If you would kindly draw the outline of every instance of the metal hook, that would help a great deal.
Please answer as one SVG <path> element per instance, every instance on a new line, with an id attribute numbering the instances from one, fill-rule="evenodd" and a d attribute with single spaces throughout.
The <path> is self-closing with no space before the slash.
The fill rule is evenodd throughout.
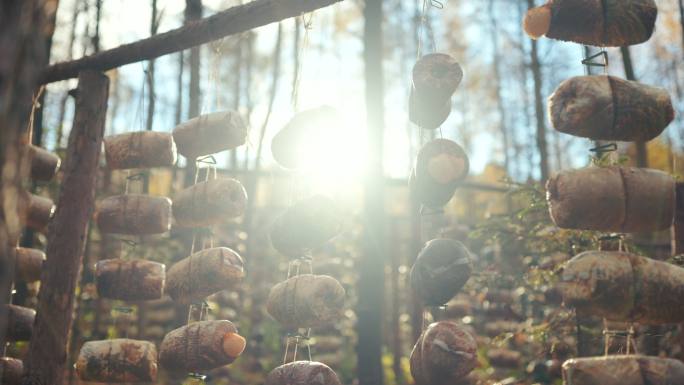
<path id="1" fill-rule="evenodd" d="M 610 143 L 602 145 L 590 149 L 589 151 L 595 153 L 599 156 L 609 152 L 617 151 L 618 148 L 616 143 Z"/>
<path id="2" fill-rule="evenodd" d="M 135 250 L 138 244 L 137 242 L 131 239 L 122 238 L 118 238 L 119 241 L 125 244 L 131 248 L 124 253 L 122 249 L 122 258 L 124 259 L 128 258 L 131 253 Z"/>
<path id="3" fill-rule="evenodd" d="M 206 156 L 200 157 L 195 160 L 195 161 L 198 166 L 201 164 L 208 164 L 215 165 L 218 163 L 213 155 L 208 155 Z"/>
<path id="4" fill-rule="evenodd" d="M 207 377 L 208 376 L 204 374 L 191 372 L 192 373 L 188 373 L 188 377 L 196 379 L 201 381 L 205 381 L 205 380 Z"/>
<path id="5" fill-rule="evenodd" d="M 619 337 L 628 337 L 630 334 L 630 332 L 625 330 L 614 330 L 604 329 L 602 333 L 603 333 L 603 335 Z"/>
<path id="6" fill-rule="evenodd" d="M 288 264 L 288 270 L 287 277 L 288 279 L 296 276 L 300 275 L 300 269 L 303 264 L 305 264 L 309 266 L 310 273 L 313 274 L 313 258 L 308 255 L 304 255 L 292 260 Z"/>
<path id="7" fill-rule="evenodd" d="M 307 30 L 311 30 L 313 27 L 312 21 L 313 19 L 313 12 L 312 12 L 308 14 L 308 20 L 306 19 L 306 15 L 302 15 L 302 19 L 304 28 Z"/>
<path id="8" fill-rule="evenodd" d="M 127 176 L 126 179 L 129 180 L 142 180 L 146 174 L 141 172 L 142 173 L 139 173 Z"/>
<path id="9" fill-rule="evenodd" d="M 680 266 L 684 266 L 684 254 L 679 254 L 672 257 L 671 258 L 672 263 L 673 263 Z"/>
<path id="10" fill-rule="evenodd" d="M 599 241 L 618 240 L 623 240 L 624 238 L 624 234 L 616 233 L 610 233 L 612 234 L 607 234 L 599 237 L 598 239 Z"/>
<path id="11" fill-rule="evenodd" d="M 130 239 L 120 238 L 119 237 L 119 241 L 120 241 L 132 247 L 135 247 L 139 244 L 135 241 Z"/>
<path id="12" fill-rule="evenodd" d="M 444 214 L 444 209 L 443 207 L 437 208 L 431 208 L 427 206 L 423 205 L 421 205 L 420 211 L 420 215 L 423 216 L 435 215 Z"/>
<path id="13" fill-rule="evenodd" d="M 133 308 L 126 306 L 117 306 L 113 308 L 113 311 L 120 313 L 127 314 L 129 314 L 133 312 Z"/>
<path id="14" fill-rule="evenodd" d="M 205 299 L 202 303 L 200 311 L 200 320 L 204 320 L 205 317 L 212 312 L 212 309 L 209 304 Z"/>
<path id="15" fill-rule="evenodd" d="M 298 263 L 306 263 L 311 264 L 313 261 L 313 257 L 310 255 L 304 255 L 299 257 L 296 259 L 300 262 Z"/>
<path id="16" fill-rule="evenodd" d="M 445 4 L 441 1 L 437 0 L 430 0 L 430 4 L 433 8 L 440 9 L 444 9 Z"/>
<path id="17" fill-rule="evenodd" d="M 296 332 L 288 332 L 286 335 L 287 338 L 292 338 L 299 339 L 307 341 L 311 339 L 310 334 L 310 330 L 309 328 L 307 334 L 303 334 L 298 331 Z"/>
<path id="18" fill-rule="evenodd" d="M 581 61 L 581 64 L 590 67 L 608 67 L 609 63 L 609 60 L 607 51 L 604 50 L 585 58 Z M 600 57 L 604 60 L 601 62 L 596 62 L 592 60 L 596 59 Z"/>

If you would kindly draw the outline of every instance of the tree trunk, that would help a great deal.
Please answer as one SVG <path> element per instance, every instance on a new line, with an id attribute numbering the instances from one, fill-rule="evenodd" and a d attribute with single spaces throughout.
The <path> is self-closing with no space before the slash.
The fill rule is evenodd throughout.
<path id="1" fill-rule="evenodd" d="M 626 78 L 629 80 L 635 81 L 636 79 L 633 68 L 629 47 L 621 47 L 620 49 L 623 61 L 623 64 Z M 646 143 L 642 141 L 635 142 L 636 154 L 636 167 L 648 167 L 648 155 L 647 150 Z"/>
<path id="2" fill-rule="evenodd" d="M 562 139 L 560 133 L 554 130 L 552 132 L 553 146 L 555 154 L 556 168 L 557 170 L 561 170 L 564 168 L 563 157 L 564 151 Z"/>
<path id="3" fill-rule="evenodd" d="M 282 23 L 279 23 L 274 52 L 272 57 L 273 61 L 273 65 L 272 82 L 270 92 L 270 97 L 268 103 L 267 112 L 261 127 L 259 137 L 255 159 L 255 165 L 254 170 L 259 171 L 261 162 L 261 156 L 264 138 L 272 112 L 277 92 L 278 81 L 280 77 L 280 62 L 283 30 Z M 254 196 L 256 189 L 256 183 L 250 194 L 248 190 L 248 196 Z"/>
<path id="4" fill-rule="evenodd" d="M 155 86 L 155 58 L 148 61 L 147 75 L 146 78 L 148 86 L 148 100 L 146 122 L 146 131 L 153 131 L 156 99 Z M 143 301 L 137 304 L 137 326 L 138 332 L 137 337 L 142 340 L 145 335 L 145 331 L 147 308 L 146 303 Z M 153 36 L 158 33 L 159 19 L 157 4 L 157 0 L 151 0 L 150 35 Z M 143 173 L 143 194 L 149 193 L 149 182 L 150 178 L 149 173 Z"/>
<path id="5" fill-rule="evenodd" d="M 44 116 L 43 114 L 47 90 L 44 89 L 40 94 L 36 103 L 30 140 L 32 144 L 39 147 L 43 147 L 44 127 Z M 54 29 L 56 14 L 55 12 L 48 18 L 47 22 L 50 27 L 50 31 L 45 38 L 45 63 L 49 62 L 50 53 L 52 45 L 52 36 Z M 16 293 L 13 298 L 13 303 L 20 305 L 24 304 L 28 295 L 28 289 L 27 282 L 18 282 L 15 286 Z M 31 248 L 34 246 L 34 239 L 35 231 L 27 228 L 24 232 L 21 242 L 21 246 Z M 36 180 L 31 182 L 31 192 L 36 193 Z"/>
<path id="6" fill-rule="evenodd" d="M 196 46 L 190 49 L 189 63 L 190 69 L 188 104 L 188 113 L 187 118 L 190 119 L 198 116 L 200 112 L 200 46 Z M 187 25 L 201 19 L 203 11 L 202 0 L 186 0 L 185 19 L 185 24 Z M 194 175 L 196 171 L 195 159 L 187 159 L 187 163 L 185 169 L 185 187 L 194 184 Z"/>
<path id="7" fill-rule="evenodd" d="M 400 249 L 396 243 L 390 248 L 390 272 L 389 276 L 390 280 L 391 306 L 391 311 L 389 315 L 390 334 L 392 357 L 392 368 L 395 379 L 395 384 L 402 384 L 405 382 L 402 368 L 401 361 L 404 356 L 402 346 L 402 337 L 400 320 L 401 310 L 401 304 L 405 302 L 400 298 L 401 292 L 402 294 L 399 275 L 400 257 Z M 393 240 L 399 238 L 404 234 L 393 225 L 391 232 Z"/>
<path id="8" fill-rule="evenodd" d="M 155 110 L 155 103 L 156 99 L 155 90 L 155 60 L 153 59 L 148 61 L 147 75 L 148 93 L 148 100 L 146 126 L 146 130 L 151 131 L 153 128 L 153 122 Z M 150 34 L 152 36 L 157 35 L 159 20 L 158 21 L 157 0 L 152 0 L 151 7 Z"/>
<path id="9" fill-rule="evenodd" d="M 509 151 L 510 143 L 506 117 L 506 112 L 502 95 L 500 59 L 498 39 L 499 34 L 498 25 L 494 12 L 494 0 L 490 0 L 488 13 L 489 13 L 491 29 L 491 37 L 493 48 L 494 80 L 496 83 L 496 89 L 497 109 L 499 116 L 499 124 L 502 137 L 502 141 L 504 160 L 504 168 L 506 175 L 510 175 L 510 162 Z"/>
<path id="10" fill-rule="evenodd" d="M 299 17 L 294 18 L 295 25 L 293 37 L 293 69 L 294 67 L 292 82 L 292 101 L 294 112 L 297 112 L 298 102 L 298 94 L 297 90 L 299 82 L 300 56 L 300 36 L 301 22 Z"/>
<path id="11" fill-rule="evenodd" d="M 14 268 L 13 250 L 17 244 L 21 231 L 21 225 L 16 205 L 22 182 L 27 177 L 29 168 L 26 159 L 26 151 L 22 151 L 28 119 L 31 109 L 33 93 L 38 80 L 39 71 L 47 64 L 46 45 L 53 28 L 50 23 L 57 9 L 58 0 L 27 0 L 0 3 L 0 187 L 0 303 L 8 303 L 11 296 Z M 7 306 L 0 308 L 0 346 L 4 347 L 6 342 Z"/>
<path id="12" fill-rule="evenodd" d="M 102 2 L 104 0 L 96 0 L 96 8 L 95 25 L 95 29 L 93 37 L 92 36 L 93 53 L 97 53 L 100 52 L 101 45 L 100 44 L 100 24 L 101 20 Z"/>
<path id="13" fill-rule="evenodd" d="M 244 42 L 241 36 L 237 41 L 236 47 L 234 51 L 234 66 L 231 75 L 233 79 L 233 111 L 239 112 L 241 101 L 242 79 L 242 68 L 243 48 Z M 230 150 L 229 165 L 228 169 L 234 170 L 238 170 L 237 159 L 237 149 Z"/>
<path id="14" fill-rule="evenodd" d="M 57 130 L 55 138 L 55 149 L 60 149 L 62 145 L 64 123 L 66 112 L 66 107 L 69 95 L 66 91 L 62 97 L 61 97 L 57 123 Z M 71 22 L 69 35 L 67 49 L 67 59 L 69 60 L 73 59 L 73 49 L 76 38 L 76 28 L 80 11 L 80 2 L 74 2 L 72 12 Z"/>
<path id="15" fill-rule="evenodd" d="M 366 0 L 364 10 L 364 43 L 366 112 L 368 139 L 368 163 L 365 177 L 363 223 L 364 229 L 362 254 L 358 262 L 359 277 L 358 282 L 358 300 L 356 312 L 358 317 L 356 328 L 358 338 L 357 347 L 357 372 L 359 385 L 383 385 L 383 374 L 381 361 L 384 288 L 385 243 L 383 156 L 384 105 L 383 50 L 382 24 L 383 20 L 382 0 Z"/>
<path id="16" fill-rule="evenodd" d="M 86 56 L 92 44 L 92 39 L 90 36 L 90 24 L 92 21 L 90 17 L 90 1 L 82 1 L 82 7 L 83 5 L 82 11 L 85 16 L 85 20 L 84 27 L 82 34 L 83 38 L 81 42 L 81 56 Z"/>
<path id="17" fill-rule="evenodd" d="M 536 123 L 536 141 L 540 158 L 540 170 L 542 184 L 549 178 L 549 167 L 545 120 L 544 113 L 544 100 L 542 94 L 542 79 L 541 68 L 538 56 L 538 44 L 537 40 L 531 40 L 530 65 L 533 76 L 534 84 L 535 109 Z M 534 0 L 533 0 L 527 0 L 529 9 L 535 7 Z"/>
<path id="18" fill-rule="evenodd" d="M 105 75 L 88 70 L 79 75 L 74 122 L 70 135 L 62 185 L 56 211 L 48 232 L 47 258 L 41 278 L 41 289 L 39 293 L 37 314 L 25 367 L 27 371 L 23 381 L 23 385 L 62 384 L 66 366 L 68 334 L 72 323 L 73 307 L 75 300 L 75 289 L 79 277 L 84 249 L 84 242 L 89 220 L 93 211 L 98 160 L 104 133 L 109 81 Z"/>
<path id="19" fill-rule="evenodd" d="M 411 216 L 410 220 L 411 226 L 411 240 L 410 244 L 411 256 L 409 260 L 412 265 L 423 246 L 421 235 L 421 228 L 420 205 L 416 196 L 411 196 Z M 411 292 L 411 321 L 412 341 L 417 341 L 422 333 L 423 331 L 423 326 L 424 310 L 420 299 Z"/>
<path id="20" fill-rule="evenodd" d="M 521 59 L 524 64 L 519 66 L 520 70 L 519 76 L 521 99 L 523 107 L 523 127 L 532 128 L 532 122 L 530 114 L 531 104 L 528 90 L 529 76 L 529 72 L 524 59 L 528 54 L 525 48 L 525 43 L 528 39 L 521 22 L 519 25 L 518 34 Z M 527 143 L 531 143 L 533 139 L 534 135 L 526 130 L 524 132 L 524 139 L 520 147 L 516 147 L 516 156 L 517 170 L 527 169 L 527 179 L 531 181 L 533 172 L 536 167 L 533 158 L 533 151 Z M 522 0 L 518 5 L 518 20 L 522 20 L 527 9 L 526 0 Z M 527 166 L 520 164 L 522 158 L 526 160 Z"/>
<path id="21" fill-rule="evenodd" d="M 178 65 L 177 84 L 176 93 L 177 91 L 177 96 L 175 109 L 174 122 L 176 126 L 181 123 L 182 119 L 183 101 L 183 94 L 184 86 L 183 82 L 184 62 L 184 51 L 178 51 Z"/>
<path id="22" fill-rule="evenodd" d="M 245 68 L 244 102 L 246 110 L 245 119 L 248 127 L 251 127 L 251 115 L 254 105 L 252 99 L 252 83 L 254 68 L 256 33 L 250 30 L 247 34 L 246 44 L 247 46 L 245 61 L 246 70 Z M 249 170 L 249 146 L 244 146 L 244 160 L 242 168 L 244 170 Z"/>
<path id="23" fill-rule="evenodd" d="M 190 49 L 190 53 L 189 61 L 190 69 L 189 98 L 188 105 L 188 118 L 193 118 L 199 115 L 200 109 L 200 46 L 196 46 Z M 188 24 L 201 19 L 203 11 L 202 4 L 202 0 L 186 0 L 185 21 Z"/>

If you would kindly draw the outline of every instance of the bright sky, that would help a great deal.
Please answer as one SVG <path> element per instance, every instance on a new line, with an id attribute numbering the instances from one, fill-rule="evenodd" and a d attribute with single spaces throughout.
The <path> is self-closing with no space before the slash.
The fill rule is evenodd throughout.
<path id="1" fill-rule="evenodd" d="M 342 31 L 335 31 L 336 17 L 349 13 L 360 14 L 359 2 L 348 0 L 315 13 L 308 48 L 303 52 L 299 91 L 299 110 L 327 104 L 335 107 L 342 113 L 344 134 L 337 139 L 332 163 L 317 162 L 320 174 L 340 180 L 360 175 L 365 152 L 365 119 L 362 44 L 362 20 L 359 16 Z M 406 68 L 402 67 L 396 51 L 392 51 L 385 62 L 386 90 L 385 165 L 387 174 L 396 177 L 405 177 L 412 163 L 411 143 L 417 143 L 420 133 L 416 127 L 407 125 L 407 99 L 411 60 Z M 462 130 L 472 130 L 472 137 L 468 149 L 473 173 L 480 173 L 488 162 L 502 162 L 503 157 L 496 129 L 479 129 L 496 123 L 495 105 L 490 101 L 477 99 L 482 95 L 466 95 L 462 87 L 456 92 L 454 108 L 442 131 L 445 137 L 462 143 Z M 101 27 L 102 50 L 149 36 L 150 3 L 131 0 L 105 0 Z M 118 106 L 117 118 L 108 125 L 108 133 L 143 130 L 145 121 L 144 72 L 148 63 L 137 63 L 120 68 L 121 94 L 128 96 L 128 102 Z M 254 152 L 268 103 L 268 92 L 271 86 L 270 65 L 277 28 L 275 24 L 259 29 L 256 47 L 259 57 L 255 65 L 261 68 L 252 79 L 251 147 Z M 283 22 L 284 29 L 279 89 L 265 139 L 264 164 L 268 167 L 272 162 L 268 145 L 272 136 L 290 119 L 294 111 L 291 95 L 293 73 L 293 20 Z M 220 63 L 211 62 L 207 47 L 203 52 L 202 87 L 202 112 L 230 108 L 233 77 L 229 58 Z M 490 81 L 492 74 L 487 74 L 491 49 L 488 43 L 486 20 L 476 20 L 468 25 L 463 35 L 453 39 L 464 46 L 463 57 L 456 57 L 463 65 L 467 82 L 469 75 L 479 77 L 477 81 Z M 158 59 L 156 68 L 157 106 L 154 129 L 160 131 L 170 131 L 174 125 L 178 60 L 175 54 Z M 582 74 L 579 46 L 542 40 L 539 51 L 543 61 L 567 61 L 569 66 L 551 71 L 544 92 L 548 95 L 564 77 Z M 53 61 L 66 59 L 65 48 L 69 33 L 74 0 L 65 0 L 60 3 Z M 160 33 L 181 25 L 185 0 L 157 0 L 162 15 Z M 577 167 L 587 163 L 587 141 L 562 136 L 570 163 L 563 167 Z M 475 15 L 484 2 L 460 2 L 451 0 L 439 16 L 446 16 L 460 6 L 459 12 Z M 234 6 L 238 1 L 205 0 L 205 15 Z M 448 34 L 440 18 L 436 16 L 434 26 L 438 50 L 450 49 L 439 36 Z M 56 104 L 61 95 L 53 93 L 47 104 L 48 121 L 57 121 Z M 386 28 L 386 39 L 390 42 L 401 38 L 395 28 L 406 20 L 388 20 L 392 29 Z M 516 131 L 528 136 L 518 138 L 525 146 L 534 143 L 531 127 Z M 508 75 L 512 68 L 504 68 L 504 92 L 516 92 Z M 416 55 L 412 36 L 403 36 L 407 41 L 404 47 L 405 55 Z M 649 52 L 636 46 L 633 51 L 637 61 Z M 227 38 L 221 49 L 229 50 L 237 37 Z M 518 28 L 516 24 L 501 26 L 510 34 Z M 77 42 L 74 53 L 77 57 L 82 55 L 81 43 Z M 52 90 L 67 90 L 65 84 L 50 86 Z M 85 27 L 81 16 L 77 31 L 82 34 Z M 611 71 L 620 74 L 623 69 L 612 64 Z M 519 94 L 505 96 L 514 104 Z M 425 38 L 425 50 L 431 49 L 429 39 Z M 505 46 L 506 39 L 502 37 L 503 50 L 512 49 Z M 241 111 L 246 114 L 246 106 L 242 103 Z M 225 156 L 219 158 L 219 163 L 226 162 Z M 68 87 L 76 85 L 71 80 Z"/>

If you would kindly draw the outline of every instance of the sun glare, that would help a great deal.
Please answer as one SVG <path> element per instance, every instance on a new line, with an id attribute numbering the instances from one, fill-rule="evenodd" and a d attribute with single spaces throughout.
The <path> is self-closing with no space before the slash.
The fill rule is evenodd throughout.
<path id="1" fill-rule="evenodd" d="M 314 187 L 326 190 L 332 189 L 339 190 L 345 190 L 359 183 L 363 174 L 367 155 L 365 132 L 365 122 L 357 120 L 364 117 L 364 111 L 338 111 L 337 117 L 326 122 L 327 127 L 320 127 L 320 129 L 312 130 L 312 134 L 303 139 L 302 148 L 308 150 L 298 153 L 299 163 L 303 165 L 302 170 L 309 178 Z"/>

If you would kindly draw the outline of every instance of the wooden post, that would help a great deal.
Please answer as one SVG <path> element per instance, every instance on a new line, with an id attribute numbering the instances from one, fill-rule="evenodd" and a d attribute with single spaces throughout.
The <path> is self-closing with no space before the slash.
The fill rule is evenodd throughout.
<path id="1" fill-rule="evenodd" d="M 87 228 L 93 209 L 96 178 L 106 115 L 109 80 L 104 74 L 92 71 L 85 71 L 79 74 L 79 83 L 77 91 L 75 117 L 69 139 L 64 170 L 64 177 L 55 215 L 48 232 L 47 258 L 41 278 L 41 288 L 38 298 L 37 314 L 25 367 L 24 385 L 62 384 L 66 369 L 68 335 L 71 327 L 76 286 L 79 278 Z"/>

